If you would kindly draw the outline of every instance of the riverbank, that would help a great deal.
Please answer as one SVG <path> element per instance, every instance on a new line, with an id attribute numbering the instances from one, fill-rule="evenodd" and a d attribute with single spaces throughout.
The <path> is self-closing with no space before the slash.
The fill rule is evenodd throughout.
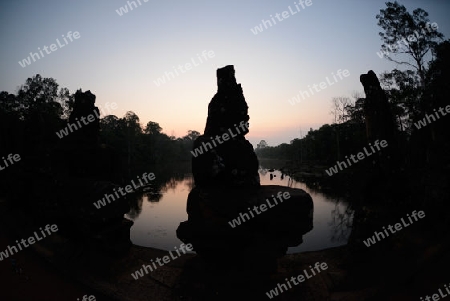
<path id="1" fill-rule="evenodd" d="M 94 248 L 87 242 L 79 242 L 65 238 L 57 233 L 33 245 L 27 250 L 12 257 L 27 256 L 27 272 L 34 275 L 33 279 L 40 279 L 32 284 L 43 289 L 34 291 L 32 300 L 69 300 L 73 297 L 81 297 L 85 294 L 98 296 L 96 300 L 226 300 L 243 296 L 257 300 L 267 300 L 265 293 L 276 285 L 312 266 L 317 262 L 324 262 L 329 266 L 327 270 L 278 296 L 276 300 L 415 300 L 429 291 L 433 291 L 438 284 L 446 280 L 441 268 L 450 266 L 450 254 L 444 240 L 440 240 L 427 231 L 409 227 L 393 240 L 394 246 L 380 243 L 381 248 L 366 248 L 358 244 L 319 251 L 287 255 L 278 260 L 277 272 L 266 277 L 238 269 L 220 270 L 209 267 L 195 254 L 186 254 L 138 280 L 132 278 L 130 274 L 157 257 L 163 257 L 168 252 L 156 249 L 132 246 L 126 255 L 119 258 Z M 1 211 L 2 229 L 7 230 L 8 237 L 25 237 L 35 228 L 32 218 L 18 210 L 9 208 L 2 202 Z M 13 300 L 31 300 L 27 297 L 32 291 L 32 287 L 24 290 L 19 282 L 3 282 L 11 284 L 3 290 L 2 295 L 14 296 Z M 58 297 L 44 299 L 45 293 L 50 288 Z M 414 250 L 413 256 L 405 256 L 409 250 Z M 7 262 L 2 262 L 0 266 L 4 270 Z M 48 266 L 52 268 L 38 268 Z M 382 252 L 388 252 L 385 256 Z"/>
<path id="2" fill-rule="evenodd" d="M 92 250 L 86 245 L 79 245 L 56 234 L 11 257 L 24 266 L 24 271 L 32 278 L 27 282 L 14 281 L 14 277 L 2 283 L 8 283 L 7 289 L 2 292 L 1 296 L 8 296 L 8 300 L 74 300 L 86 294 L 96 296 L 96 300 L 202 300 L 197 298 L 208 296 L 214 300 L 227 299 L 232 296 L 242 295 L 245 289 L 249 289 L 248 294 L 253 294 L 253 282 L 243 278 L 240 271 L 215 271 L 210 269 L 194 254 L 186 254 L 138 280 L 132 278 L 131 273 L 156 257 L 163 257 L 168 252 L 156 249 L 132 246 L 127 255 L 121 258 L 110 257 L 98 250 Z M 25 235 L 34 228 L 29 222 L 29 217 L 19 211 L 7 209 L 2 205 L 2 229 L 11 229 L 7 232 L 13 237 L 20 237 Z M 279 270 L 280 275 L 273 275 L 273 283 L 290 273 L 291 267 L 284 266 L 282 258 Z M 310 289 L 303 291 L 302 296 L 322 295 L 324 293 Z M 3 261 L 0 265 L 3 271 L 10 267 Z M 2 240 L 2 246 L 8 244 L 12 239 Z M 300 264 L 306 268 L 309 263 L 308 259 Z M 288 261 L 293 260 L 297 261 L 294 256 L 286 256 Z M 313 283 L 321 283 L 324 279 L 316 278 Z M 332 263 L 330 270 L 337 265 Z M 9 276 L 9 272 L 1 275 Z M 331 252 L 341 252 L 337 249 Z"/>

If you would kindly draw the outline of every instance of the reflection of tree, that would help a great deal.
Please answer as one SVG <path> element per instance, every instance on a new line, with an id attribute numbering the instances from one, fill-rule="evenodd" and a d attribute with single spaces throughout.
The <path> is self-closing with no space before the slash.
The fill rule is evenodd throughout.
<path id="1" fill-rule="evenodd" d="M 336 200 L 335 209 L 331 211 L 332 220 L 329 224 L 332 228 L 332 232 L 331 241 L 334 242 L 347 241 L 351 231 L 353 222 L 353 218 L 354 212 L 349 205 L 345 207 L 345 211 L 341 212 L 343 208 L 339 205 L 341 204 L 339 200 Z"/>
<path id="2" fill-rule="evenodd" d="M 130 197 L 134 198 L 129 201 L 130 209 L 130 210 L 127 215 L 128 215 L 130 219 L 134 220 L 139 216 L 142 211 L 142 207 L 143 199 L 140 194 L 131 194 Z"/>
<path id="3" fill-rule="evenodd" d="M 181 182 L 191 177 L 191 174 L 186 172 L 176 172 L 171 175 L 164 183 L 161 183 L 160 188 L 161 193 L 165 193 L 171 190 L 175 192 L 177 185 Z"/>
<path id="4" fill-rule="evenodd" d="M 192 175 L 188 172 L 184 170 L 175 172 L 172 170 L 166 170 L 164 171 L 155 171 L 155 175 L 157 175 L 156 180 L 149 185 L 147 185 L 141 193 L 137 193 L 135 197 L 130 201 L 131 210 L 128 214 L 131 219 L 134 219 L 138 217 L 142 210 L 143 200 L 145 196 L 149 202 L 153 203 L 158 202 L 163 198 L 164 194 L 171 190 L 175 192 L 178 185 L 182 183 L 192 190 L 194 186 L 194 181 Z"/>
<path id="5" fill-rule="evenodd" d="M 176 188 L 181 182 L 189 188 L 191 191 L 195 185 L 192 174 L 188 173 L 180 172 L 182 173 L 176 173 L 165 182 L 150 190 L 146 195 L 150 202 L 159 202 L 163 195 L 164 194 L 171 190 L 176 193 Z"/>
<path id="6" fill-rule="evenodd" d="M 159 202 L 163 196 L 163 194 L 159 192 L 147 192 L 149 193 L 145 193 L 145 195 L 148 199 L 149 202 Z"/>
<path id="7" fill-rule="evenodd" d="M 194 179 L 192 175 L 192 174 L 190 175 L 185 177 L 185 185 L 190 189 L 188 190 L 192 190 L 194 188 L 195 184 Z"/>
<path id="8" fill-rule="evenodd" d="M 175 175 L 176 176 L 171 177 L 161 188 L 161 192 L 165 193 L 171 190 L 174 192 L 175 192 L 176 187 L 179 181 L 183 179 L 179 179 L 179 177 Z"/>

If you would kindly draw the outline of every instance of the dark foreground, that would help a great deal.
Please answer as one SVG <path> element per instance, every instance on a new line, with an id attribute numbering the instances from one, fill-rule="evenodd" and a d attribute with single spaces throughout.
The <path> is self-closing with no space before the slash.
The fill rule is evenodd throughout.
<path id="1" fill-rule="evenodd" d="M 329 268 L 273 298 L 280 300 L 416 300 L 432 292 L 437 292 L 437 283 L 444 283 L 449 280 L 443 272 L 450 267 L 450 257 L 448 239 L 434 239 L 432 234 L 414 227 L 405 228 L 395 243 L 394 249 L 385 256 L 376 249 L 371 253 L 356 251 L 353 245 L 320 251 L 289 255 L 279 259 L 276 273 L 266 276 L 231 267 L 225 270 L 207 266 L 196 254 L 186 254 L 136 280 L 130 275 L 153 259 L 167 255 L 166 251 L 155 249 L 132 246 L 126 256 L 119 258 L 111 256 L 90 247 L 88 242 L 78 242 L 64 238 L 57 233 L 16 254 L 0 263 L 2 287 L 1 300 L 73 300 L 92 295 L 98 300 L 228 300 L 232 298 L 255 300 L 270 300 L 266 293 L 281 283 L 286 283 L 286 278 L 296 277 L 315 264 L 325 262 Z M 7 208 L 5 203 L 1 203 L 2 245 L 12 244 L 12 238 L 29 236 L 35 229 L 29 217 L 20 212 Z M 23 272 L 14 270 L 10 258 L 15 259 Z M 418 250 L 411 256 L 407 250 Z"/>

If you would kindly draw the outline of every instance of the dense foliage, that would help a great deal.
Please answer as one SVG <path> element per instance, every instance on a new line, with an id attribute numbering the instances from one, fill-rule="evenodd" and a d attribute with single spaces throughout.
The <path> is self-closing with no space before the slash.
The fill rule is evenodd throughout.
<path id="1" fill-rule="evenodd" d="M 58 84 L 54 78 L 42 78 L 39 74 L 27 79 L 15 95 L 4 91 L 0 93 L 0 154 L 18 153 L 25 156 L 48 154 L 66 142 L 67 137 L 60 138 L 55 134 L 67 126 L 69 117 L 74 101 L 74 94 L 70 94 L 67 88 L 58 89 Z M 140 124 L 139 117 L 130 110 L 122 118 L 112 115 L 104 116 L 100 121 L 99 143 L 112 148 L 119 153 L 128 168 L 161 164 L 165 162 L 190 161 L 193 142 L 201 133 L 191 130 L 183 137 L 178 138 L 166 135 L 157 122 L 150 121 L 144 127 Z"/>

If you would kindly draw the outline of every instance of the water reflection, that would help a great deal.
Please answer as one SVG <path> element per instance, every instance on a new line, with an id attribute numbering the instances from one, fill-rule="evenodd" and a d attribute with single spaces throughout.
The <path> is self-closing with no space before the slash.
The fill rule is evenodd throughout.
<path id="1" fill-rule="evenodd" d="M 351 225 L 353 217 L 353 212 L 343 198 L 328 196 L 316 189 L 308 186 L 304 183 L 296 180 L 276 169 L 275 171 L 267 173 L 260 173 L 261 185 L 279 185 L 294 188 L 299 188 L 304 190 L 310 194 L 314 202 L 313 230 L 303 236 L 304 242 L 299 246 L 289 248 L 288 253 L 294 253 L 318 250 L 343 245 L 347 243 L 351 230 Z M 264 168 L 259 169 L 264 171 Z"/>
<path id="2" fill-rule="evenodd" d="M 142 246 L 152 247 L 169 250 L 182 243 L 176 236 L 176 230 L 180 223 L 188 218 L 186 211 L 186 202 L 189 192 L 194 188 L 194 182 L 191 173 L 176 173 L 160 182 L 149 190 L 142 193 L 136 197 L 136 201 L 131 210 L 126 216 L 135 222 L 131 230 L 131 239 L 134 244 Z M 287 253 L 293 253 L 318 250 L 343 245 L 347 243 L 350 234 L 353 217 L 353 211 L 342 198 L 332 197 L 326 195 L 316 189 L 308 187 L 305 183 L 297 181 L 277 170 L 260 168 L 259 172 L 262 185 L 278 185 L 302 189 L 310 194 L 314 202 L 313 230 L 303 236 L 303 243 L 296 247 L 290 247 Z"/>
<path id="3" fill-rule="evenodd" d="M 339 202 L 335 204 L 335 209 L 331 211 L 332 220 L 329 224 L 333 230 L 331 238 L 331 242 L 339 242 L 343 241 L 347 242 L 351 232 L 354 212 L 349 206 L 345 207 L 345 211 L 342 211 L 342 206 L 338 206 Z"/>
<path id="4" fill-rule="evenodd" d="M 137 200 L 131 211 L 125 217 L 132 219 L 135 223 L 131 229 L 131 241 L 137 245 L 157 248 L 167 250 L 173 250 L 173 247 L 181 244 L 181 242 L 176 236 L 176 230 L 180 222 L 187 219 L 186 206 L 186 200 L 189 192 L 193 187 L 193 180 L 192 175 L 188 174 L 178 175 L 168 179 L 165 183 L 160 183 L 156 186 L 158 191 L 150 191 L 144 192 L 137 196 Z"/>
<path id="5" fill-rule="evenodd" d="M 143 200 L 142 196 L 138 195 L 130 195 L 129 197 L 131 198 L 132 196 L 136 197 L 131 201 L 130 202 L 130 210 L 126 216 L 128 218 L 132 220 L 136 220 L 139 215 L 141 214 L 142 210 Z"/>

